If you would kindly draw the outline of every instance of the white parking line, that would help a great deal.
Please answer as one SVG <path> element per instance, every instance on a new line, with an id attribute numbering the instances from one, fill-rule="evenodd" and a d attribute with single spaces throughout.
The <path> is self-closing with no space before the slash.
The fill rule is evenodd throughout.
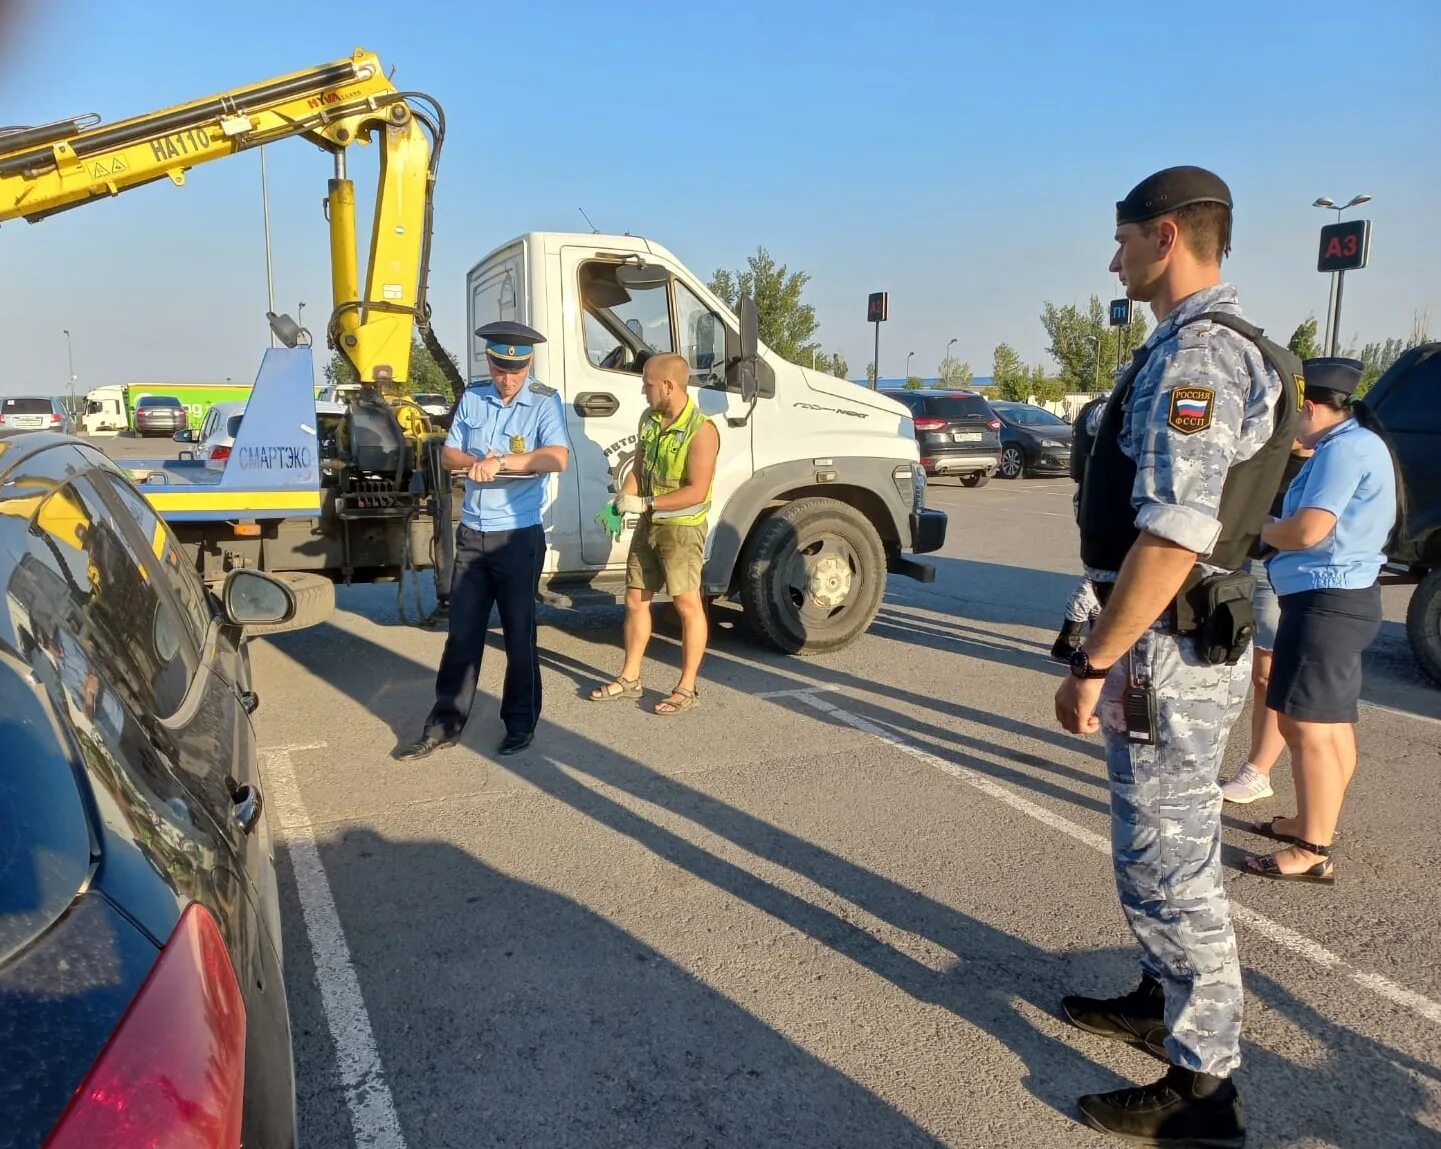
<path id="1" fill-rule="evenodd" d="M 786 692 L 809 706 L 882 741 L 913 758 L 975 788 L 989 796 L 1109 857 L 1112 849 L 1108 838 L 1082 827 L 979 773 L 945 760 L 840 707 L 811 691 Z M 1344 974 L 1354 982 L 1386 1000 L 1441 1026 L 1441 1005 L 1380 975 L 1355 967 L 1314 940 L 1231 900 L 1233 919 L 1249 927 L 1273 943 L 1326 969 Z"/>
<path id="2" fill-rule="evenodd" d="M 262 748 L 264 788 L 277 815 L 275 826 L 291 860 L 314 962 L 324 1013 L 331 1034 L 356 1144 L 367 1149 L 406 1149 L 390 1090 L 384 1078 L 376 1043 L 332 893 L 318 851 L 312 824 L 295 780 L 292 753 L 325 748 L 325 743 Z"/>

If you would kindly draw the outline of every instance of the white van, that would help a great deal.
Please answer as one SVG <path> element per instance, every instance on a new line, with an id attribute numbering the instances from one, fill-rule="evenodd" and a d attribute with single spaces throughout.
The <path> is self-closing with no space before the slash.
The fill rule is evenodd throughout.
<path id="1" fill-rule="evenodd" d="M 546 525 L 549 546 L 543 591 L 547 599 L 566 606 L 622 595 L 629 530 L 616 542 L 594 519 L 630 469 L 642 412 L 641 367 L 650 354 L 675 351 L 691 364 L 693 395 L 721 433 L 703 581 L 704 594 L 738 598 L 758 636 L 780 650 L 809 653 L 843 647 L 868 628 L 879 607 L 888 570 L 930 582 L 934 569 L 906 555 L 936 551 L 945 541 L 946 515 L 924 508 L 925 487 L 909 410 L 872 390 L 788 362 L 756 342 L 754 311 L 739 318 L 669 251 L 640 237 L 531 232 L 493 251 L 468 272 L 468 379 L 474 383 L 489 375 L 478 327 L 495 320 L 519 320 L 547 336 L 536 348 L 533 376 L 559 391 L 566 408 L 572 450 L 569 470 L 552 478 Z"/>

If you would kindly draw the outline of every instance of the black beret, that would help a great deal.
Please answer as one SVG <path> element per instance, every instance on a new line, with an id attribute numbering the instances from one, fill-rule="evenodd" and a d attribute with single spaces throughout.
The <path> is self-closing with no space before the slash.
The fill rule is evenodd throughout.
<path id="1" fill-rule="evenodd" d="M 1192 166 L 1179 166 L 1162 170 L 1141 181 L 1124 199 L 1116 204 L 1116 224 L 1137 223 L 1152 219 L 1190 204 L 1206 202 L 1224 204 L 1228 209 L 1233 206 L 1229 188 L 1217 175 L 1205 169 Z"/>
<path id="2" fill-rule="evenodd" d="M 1320 388 L 1348 395 L 1354 394 L 1364 372 L 1364 364 L 1359 360 L 1341 357 L 1322 357 L 1305 360 L 1303 367 L 1306 388 Z"/>

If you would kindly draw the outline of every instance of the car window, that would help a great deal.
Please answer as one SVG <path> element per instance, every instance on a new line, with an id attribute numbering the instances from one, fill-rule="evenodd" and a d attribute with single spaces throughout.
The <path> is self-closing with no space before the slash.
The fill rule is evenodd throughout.
<path id="1" fill-rule="evenodd" d="M 5 397 L 0 408 L 0 413 L 7 414 L 51 414 L 55 409 L 52 400 L 47 398 L 25 397 Z"/>
<path id="2" fill-rule="evenodd" d="M 213 431 L 218 421 L 218 412 L 213 408 L 207 412 L 202 422 L 199 434 L 200 439 L 208 438 Z"/>
<path id="3" fill-rule="evenodd" d="M 143 396 L 136 406 L 143 407 L 165 407 L 178 408 L 182 405 L 177 398 L 169 396 Z"/>
<path id="4" fill-rule="evenodd" d="M 171 604 L 170 596 L 156 588 L 151 569 L 132 542 L 133 524 L 127 525 L 82 477 L 57 489 L 39 506 L 33 527 L 36 556 L 60 573 L 66 588 L 63 604 L 56 604 L 71 631 L 135 715 L 165 717 L 178 709 L 198 668 L 198 653 L 185 622 Z"/>
<path id="5" fill-rule="evenodd" d="M 938 418 L 949 420 L 971 419 L 978 418 L 990 420 L 992 414 L 986 401 L 979 396 L 926 396 L 925 400 L 927 413 Z"/>
<path id="6" fill-rule="evenodd" d="M 678 329 L 680 333 L 681 351 L 690 366 L 693 385 L 724 387 L 726 358 L 725 341 L 725 329 L 719 316 L 709 309 L 684 283 L 676 280 L 674 284 Z"/>
<path id="7" fill-rule="evenodd" d="M 229 437 L 234 438 L 238 435 L 243 421 L 243 414 L 231 415 L 227 423 L 226 433 Z"/>
<path id="8" fill-rule="evenodd" d="M 161 569 L 190 630 L 190 637 L 197 649 L 204 649 L 208 629 L 213 616 L 203 582 L 185 557 L 185 553 L 169 527 L 141 494 L 118 477 L 103 471 L 95 471 L 90 478 L 111 501 L 118 501 L 133 518 Z"/>
<path id="9" fill-rule="evenodd" d="M 1069 426 L 1063 419 L 1041 408 L 1026 404 L 1005 404 L 996 406 L 997 413 L 1010 422 L 1018 425 L 1044 427 Z"/>

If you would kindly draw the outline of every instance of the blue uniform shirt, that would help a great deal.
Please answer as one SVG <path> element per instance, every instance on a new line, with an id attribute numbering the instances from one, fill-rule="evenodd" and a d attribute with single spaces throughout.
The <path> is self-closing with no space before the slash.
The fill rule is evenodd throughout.
<path id="1" fill-rule="evenodd" d="M 492 382 L 473 383 L 463 394 L 445 444 L 481 459 L 491 450 L 500 455 L 527 452 L 550 446 L 568 447 L 563 404 L 557 392 L 529 378 L 509 404 L 502 403 Z M 541 525 L 549 486 L 549 474 L 531 478 L 499 479 L 487 485 L 466 480 L 460 522 L 473 530 L 500 531 Z"/>
<path id="2" fill-rule="evenodd" d="M 1308 550 L 1279 551 L 1267 561 L 1267 571 L 1278 596 L 1316 589 L 1366 589 L 1374 583 L 1385 560 L 1384 547 L 1397 511 L 1394 468 L 1384 441 L 1351 418 L 1341 423 L 1318 442 L 1315 452 L 1286 491 L 1282 517 L 1290 517 L 1305 507 L 1330 511 L 1337 516 L 1336 527 L 1327 538 Z"/>

